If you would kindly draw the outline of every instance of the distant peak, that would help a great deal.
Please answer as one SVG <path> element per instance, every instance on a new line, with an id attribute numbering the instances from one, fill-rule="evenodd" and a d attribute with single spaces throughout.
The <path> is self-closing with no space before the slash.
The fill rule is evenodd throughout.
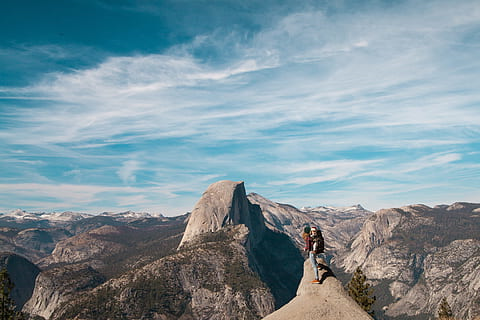
<path id="1" fill-rule="evenodd" d="M 257 193 L 253 192 L 250 192 L 247 197 L 250 199 L 255 199 L 256 201 L 269 202 L 274 202 Z"/>
<path id="2" fill-rule="evenodd" d="M 14 216 L 21 216 L 28 215 L 29 213 L 21 209 L 17 209 L 12 211 L 9 213 L 9 215 Z"/>
<path id="3" fill-rule="evenodd" d="M 448 211 L 467 210 L 473 211 L 475 209 L 480 205 L 478 204 L 463 202 L 455 202 L 446 209 Z"/>
<path id="4" fill-rule="evenodd" d="M 365 209 L 361 204 L 357 204 L 352 207 L 358 210 L 365 210 Z"/>

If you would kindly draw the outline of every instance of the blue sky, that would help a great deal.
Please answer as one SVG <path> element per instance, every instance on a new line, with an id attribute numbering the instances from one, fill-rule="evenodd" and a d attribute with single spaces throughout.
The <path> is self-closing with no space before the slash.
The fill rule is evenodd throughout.
<path id="1" fill-rule="evenodd" d="M 176 215 L 191 211 L 206 187 L 219 180 L 245 181 L 247 192 L 255 192 L 275 201 L 301 206 L 361 204 L 371 210 L 421 203 L 431 205 L 461 201 L 480 202 L 480 3 L 476 1 L 229 1 L 210 1 L 4 0 L 0 9 L 0 213 L 20 208 L 29 211 L 79 211 L 93 213 L 124 210 L 145 211 Z"/>

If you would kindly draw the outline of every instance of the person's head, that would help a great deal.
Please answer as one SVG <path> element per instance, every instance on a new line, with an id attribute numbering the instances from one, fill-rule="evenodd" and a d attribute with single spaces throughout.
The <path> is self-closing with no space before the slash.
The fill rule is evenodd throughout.
<path id="1" fill-rule="evenodd" d="M 316 235 L 317 233 L 317 228 L 314 226 L 312 227 L 311 228 L 310 234 L 312 235 Z"/>
<path id="2" fill-rule="evenodd" d="M 305 233 L 309 234 L 311 230 L 312 229 L 308 226 L 307 225 L 304 229 L 304 233 Z"/>

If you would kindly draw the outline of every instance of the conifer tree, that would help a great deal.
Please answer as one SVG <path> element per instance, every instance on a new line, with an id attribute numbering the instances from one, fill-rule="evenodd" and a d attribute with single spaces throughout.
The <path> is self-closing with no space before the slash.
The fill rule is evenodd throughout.
<path id="1" fill-rule="evenodd" d="M 21 320 L 25 319 L 23 313 L 15 310 L 15 302 L 11 299 L 10 294 L 14 286 L 14 285 L 9 276 L 7 269 L 4 266 L 0 271 L 0 320 Z"/>
<path id="2" fill-rule="evenodd" d="M 443 297 L 439 306 L 438 313 L 438 318 L 442 320 L 446 320 L 453 319 L 453 314 L 452 310 L 447 301 L 445 297 Z"/>
<path id="3" fill-rule="evenodd" d="M 5 320 L 9 320 L 14 319 L 15 313 L 15 305 L 13 301 L 10 296 L 10 293 L 14 286 L 9 276 L 6 268 L 5 267 L 0 270 L 0 319 Z"/>
<path id="4" fill-rule="evenodd" d="M 376 300 L 376 296 L 373 296 L 373 289 L 370 284 L 366 283 L 366 277 L 363 273 L 359 266 L 357 267 L 351 279 L 347 285 L 347 289 L 350 296 L 368 313 L 372 316 L 374 316 L 374 312 L 371 308 Z"/>

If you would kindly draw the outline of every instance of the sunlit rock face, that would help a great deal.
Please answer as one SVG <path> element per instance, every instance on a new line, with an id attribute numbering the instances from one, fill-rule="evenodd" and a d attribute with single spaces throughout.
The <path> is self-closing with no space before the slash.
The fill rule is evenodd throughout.
<path id="1" fill-rule="evenodd" d="M 209 186 L 195 206 L 190 217 L 183 237 L 179 247 L 181 247 L 186 243 L 194 239 L 197 235 L 208 232 L 215 232 L 226 226 L 243 224 L 247 226 L 252 234 L 250 238 L 254 239 L 257 232 L 260 232 L 264 225 L 262 216 L 252 208 L 246 196 L 244 182 L 224 181 L 220 181 Z"/>
<path id="2" fill-rule="evenodd" d="M 242 182 L 221 181 L 209 187 L 193 210 L 185 227 L 185 220 L 173 221 L 155 220 L 156 225 L 145 222 L 114 226 L 104 225 L 86 231 L 59 242 L 53 252 L 42 261 L 47 268 L 37 278 L 35 290 L 31 298 L 24 307 L 24 311 L 52 320 L 59 319 L 97 319 L 101 317 L 139 319 L 260 319 L 291 300 L 294 296 L 302 275 L 303 259 L 298 249 L 287 235 L 267 229 L 260 207 L 249 202 Z"/>
<path id="3" fill-rule="evenodd" d="M 303 248 L 304 242 L 301 236 L 301 232 L 305 226 L 316 226 L 320 228 L 325 239 L 327 251 L 331 254 L 343 249 L 352 238 L 361 228 L 365 220 L 374 213 L 364 209 L 361 205 L 357 205 L 346 207 L 304 207 L 300 209 L 288 204 L 277 203 L 265 198 L 258 194 L 254 193 L 250 193 L 247 197 L 251 203 L 259 205 L 265 218 L 265 222 L 267 227 L 273 230 L 286 233 L 293 239 L 299 248 Z"/>
<path id="4" fill-rule="evenodd" d="M 248 194 L 248 200 L 261 206 L 268 228 L 284 232 L 294 239 L 300 248 L 303 244 L 301 233 L 305 225 L 315 225 L 320 227 L 324 235 L 327 254 L 333 258 L 331 262 L 345 283 L 356 268 L 360 266 L 374 287 L 377 300 L 374 306 L 377 315 L 387 319 L 426 319 L 436 314 L 442 297 L 446 297 L 456 317 L 463 319 L 474 319 L 480 316 L 480 298 L 479 294 L 480 266 L 480 204 L 470 203 L 455 203 L 451 205 L 440 205 L 433 208 L 420 204 L 369 212 L 359 206 L 340 208 L 323 207 L 298 209 L 291 205 L 275 203 L 257 194 Z"/>
<path id="5" fill-rule="evenodd" d="M 322 284 L 312 284 L 311 281 L 314 277 L 313 270 L 310 261 L 306 260 L 304 264 L 304 274 L 297 291 L 297 296 L 284 306 L 263 319 L 265 320 L 294 320 L 313 319 L 336 320 L 340 319 L 347 320 L 367 320 L 372 319 L 357 303 L 350 298 L 340 282 L 336 279 L 331 271 L 328 268 L 322 269 L 319 273 Z"/>
<path id="6" fill-rule="evenodd" d="M 351 272 L 359 265 L 366 275 L 373 282 L 376 291 L 382 293 L 377 304 L 383 304 L 383 316 L 393 319 L 398 318 L 421 319 L 436 314 L 441 300 L 445 297 L 452 308 L 455 316 L 462 319 L 473 319 L 480 316 L 480 267 L 480 218 L 478 214 L 480 204 L 464 203 L 455 203 L 449 206 L 443 205 L 431 208 L 424 205 L 415 205 L 399 208 L 380 210 L 370 217 L 364 224 L 361 230 L 353 239 L 350 246 L 338 256 L 338 263 L 346 272 Z"/>

